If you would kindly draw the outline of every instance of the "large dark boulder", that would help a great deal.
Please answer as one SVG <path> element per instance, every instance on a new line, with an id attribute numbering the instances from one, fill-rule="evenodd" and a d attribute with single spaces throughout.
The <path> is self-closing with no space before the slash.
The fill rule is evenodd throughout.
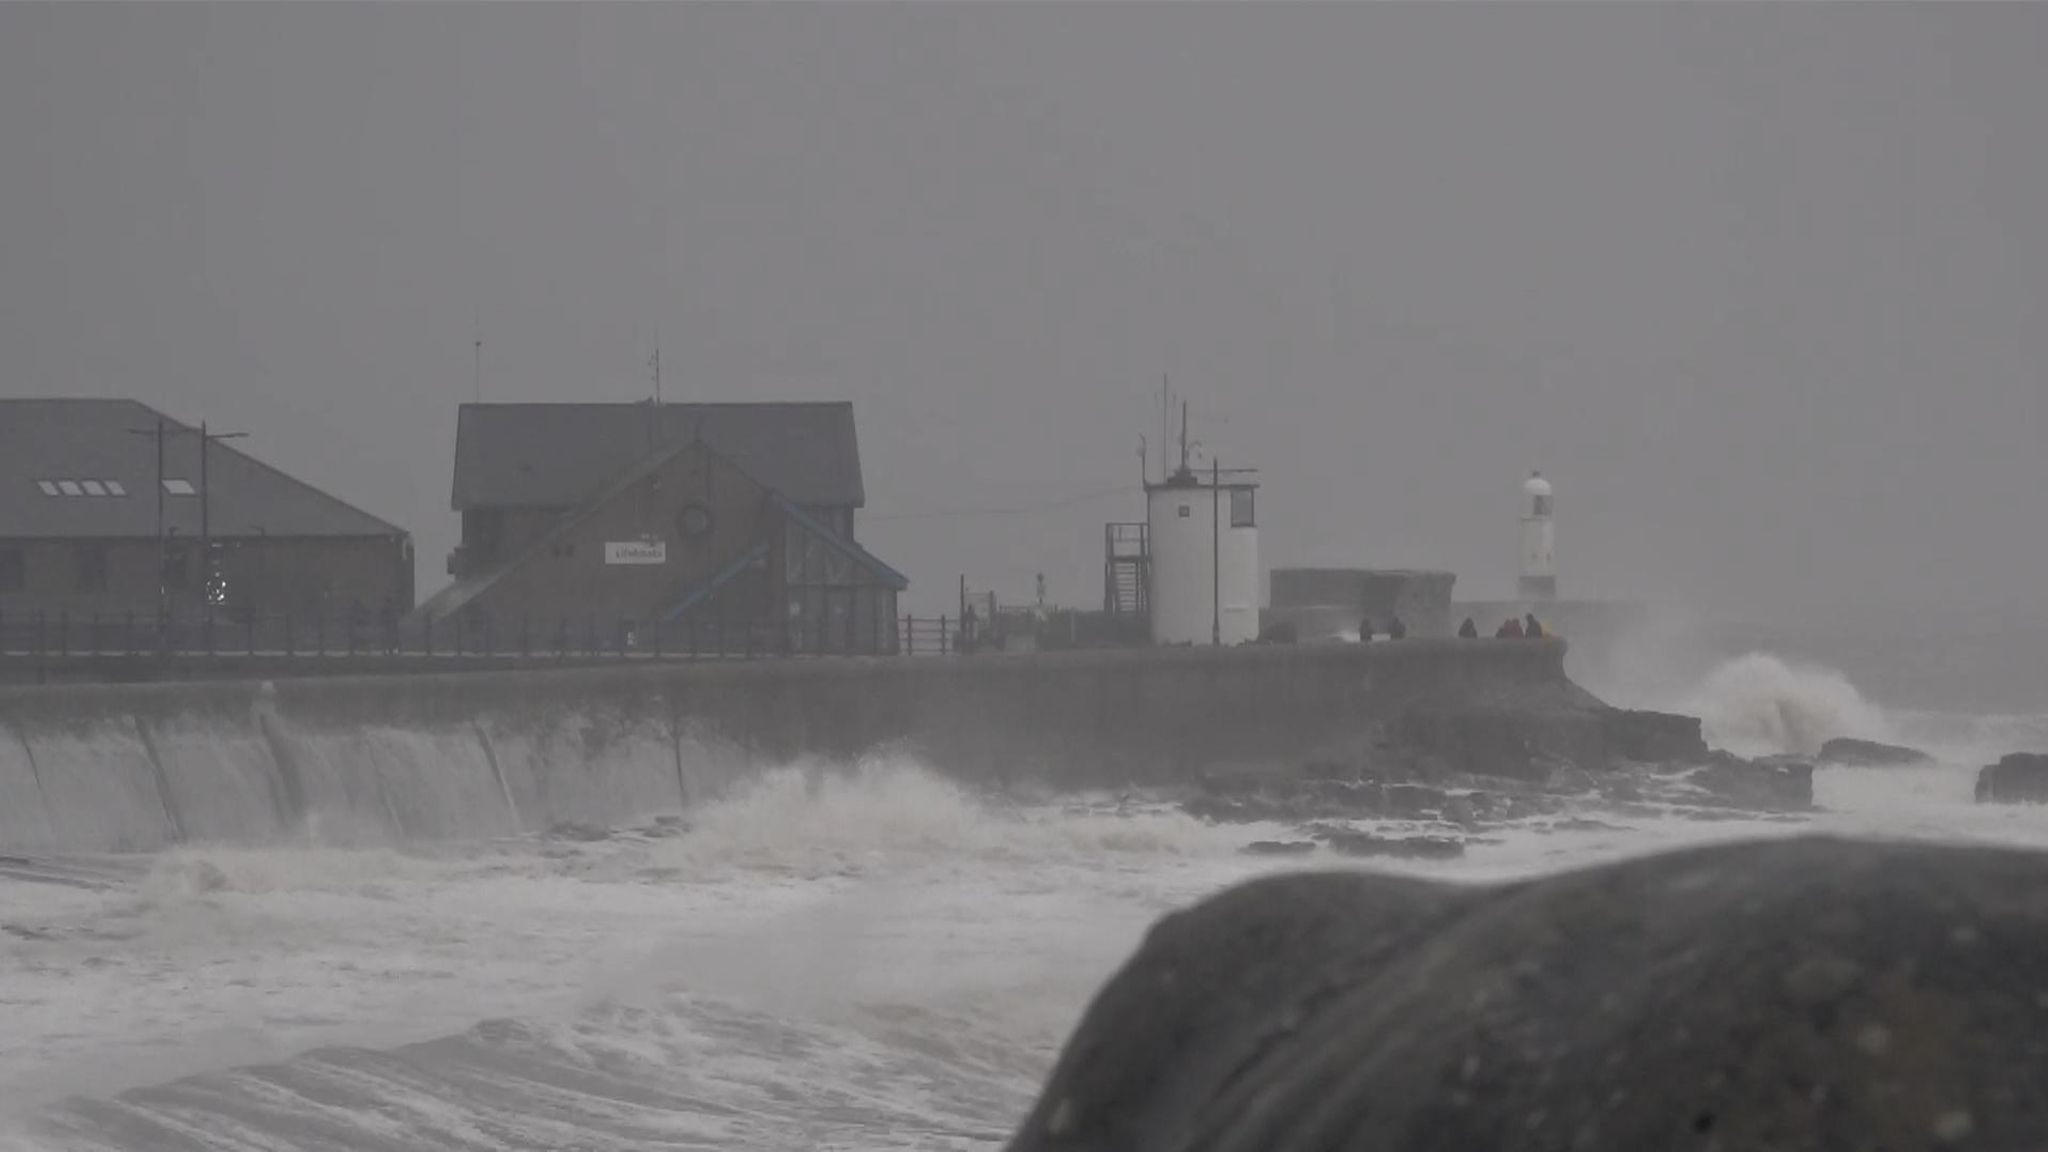
<path id="1" fill-rule="evenodd" d="M 1687 782 L 1707 793 L 1708 797 L 1722 805 L 1755 812 L 1784 812 L 1803 811 L 1812 807 L 1812 778 L 1814 767 L 1810 762 L 1792 757 L 1767 757 L 1752 761 L 1722 754 L 1686 777 Z"/>
<path id="2" fill-rule="evenodd" d="M 1699 718 L 1671 713 L 1617 709 L 1606 713 L 1604 725 L 1609 758 L 1644 763 L 1697 763 L 1708 755 L 1708 747 L 1702 733 L 1702 723 Z"/>
<path id="3" fill-rule="evenodd" d="M 1011 1146 L 1015 1152 L 1305 1152 L 1344 1148 L 1421 1152 L 1682 1149 L 2012 1149 L 2048 1147 L 2048 906 L 2048 855 L 2013 850 L 1815 840 L 1729 844 L 1487 889 L 1356 874 L 1306 874 L 1258 880 L 1162 920 L 1093 1003 Z"/>
<path id="4" fill-rule="evenodd" d="M 1818 759 L 1821 764 L 1831 766 L 1874 767 L 1906 766 L 1930 762 L 1933 758 L 1924 752 L 1913 748 L 1851 738 L 1834 738 L 1823 743 Z"/>
<path id="5" fill-rule="evenodd" d="M 2048 754 L 2013 753 L 2005 756 L 1996 764 L 1985 767 L 1979 772 L 1974 797 L 1980 803 L 2048 803 Z"/>
<path id="6" fill-rule="evenodd" d="M 1429 706 L 1412 709 L 1396 717 L 1387 727 L 1388 742 L 1402 756 L 1417 757 L 1434 766 L 1434 772 L 1517 779 L 1532 782 L 1544 781 L 1559 762 L 1594 766 L 1605 762 L 1604 713 L 1590 709 L 1531 710 L 1518 708 Z"/>

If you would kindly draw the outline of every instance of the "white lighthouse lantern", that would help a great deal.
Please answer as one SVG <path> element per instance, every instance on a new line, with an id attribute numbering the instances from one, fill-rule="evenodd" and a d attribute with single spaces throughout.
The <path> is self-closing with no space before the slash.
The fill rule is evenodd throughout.
<path id="1" fill-rule="evenodd" d="M 1550 601 L 1556 598 L 1556 580 L 1553 493 L 1552 485 L 1538 472 L 1534 472 L 1522 486 L 1520 575 L 1518 589 L 1521 600 Z"/>

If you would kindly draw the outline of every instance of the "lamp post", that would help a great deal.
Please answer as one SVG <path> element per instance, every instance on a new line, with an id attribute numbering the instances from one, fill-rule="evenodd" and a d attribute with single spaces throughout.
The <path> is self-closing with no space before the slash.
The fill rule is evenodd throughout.
<path id="1" fill-rule="evenodd" d="M 156 480 L 155 484 L 156 510 L 155 535 L 158 579 L 157 614 L 160 635 L 168 608 L 168 592 L 164 576 L 167 561 L 165 519 L 165 457 L 164 450 L 166 422 L 160 415 L 151 429 L 127 429 L 130 434 L 155 437 Z"/>
<path id="2" fill-rule="evenodd" d="M 214 441 L 243 438 L 248 434 L 240 432 L 211 433 L 204 420 L 200 426 L 199 467 L 200 475 L 201 549 L 204 572 L 203 592 L 209 621 L 213 618 L 216 602 L 215 583 L 219 576 L 213 553 L 210 532 L 210 490 L 208 461 L 210 444 Z"/>
<path id="3" fill-rule="evenodd" d="M 158 415 L 153 428 L 127 429 L 130 434 L 154 437 L 155 443 L 156 467 L 156 529 L 158 584 L 157 610 L 160 627 L 169 616 L 169 591 L 165 575 L 168 559 L 168 531 L 166 525 L 166 437 L 172 429 L 164 417 Z M 247 432 L 212 433 L 203 421 L 198 431 L 200 437 L 198 494 L 200 501 L 200 528 L 202 563 L 204 568 L 203 593 L 210 620 L 214 607 L 211 589 L 215 575 L 210 532 L 210 495 L 208 449 L 212 441 L 244 438 Z"/>
<path id="4" fill-rule="evenodd" d="M 1221 647 L 1220 584 L 1221 562 L 1220 538 L 1224 511 L 1221 501 L 1222 490 L 1221 479 L 1226 473 L 1235 477 L 1255 475 L 1258 470 L 1250 468 L 1221 469 L 1220 458 L 1212 455 L 1211 485 L 1212 497 L 1212 646 Z"/>

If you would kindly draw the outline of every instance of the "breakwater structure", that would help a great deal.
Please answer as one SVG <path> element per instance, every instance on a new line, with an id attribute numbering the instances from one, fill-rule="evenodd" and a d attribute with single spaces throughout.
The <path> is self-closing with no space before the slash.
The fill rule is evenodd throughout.
<path id="1" fill-rule="evenodd" d="M 1604 706 L 1565 678 L 1562 641 L 1411 641 L 1375 645 L 1157 649 L 928 658 L 895 657 L 715 662 L 236 681 L 48 685 L 0 689 L 0 851 L 145 852 L 177 843 L 477 839 L 541 830 L 566 822 L 611 824 L 700 802 L 749 772 L 811 758 L 843 762 L 879 751 L 903 752 L 967 782 L 1060 789 L 1172 784 L 1211 771 L 1342 757 L 1394 729 L 1431 733 L 1449 758 L 1551 749 L 1564 758 L 1649 757 L 1672 725 Z"/>

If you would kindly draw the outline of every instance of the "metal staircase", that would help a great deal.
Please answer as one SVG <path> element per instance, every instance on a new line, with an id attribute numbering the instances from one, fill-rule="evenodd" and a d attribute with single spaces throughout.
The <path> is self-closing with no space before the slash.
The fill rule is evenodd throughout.
<path id="1" fill-rule="evenodd" d="M 1112 616 L 1144 617 L 1149 615 L 1149 548 L 1148 525 L 1144 523 L 1110 523 L 1105 525 L 1105 589 L 1104 612 Z"/>

